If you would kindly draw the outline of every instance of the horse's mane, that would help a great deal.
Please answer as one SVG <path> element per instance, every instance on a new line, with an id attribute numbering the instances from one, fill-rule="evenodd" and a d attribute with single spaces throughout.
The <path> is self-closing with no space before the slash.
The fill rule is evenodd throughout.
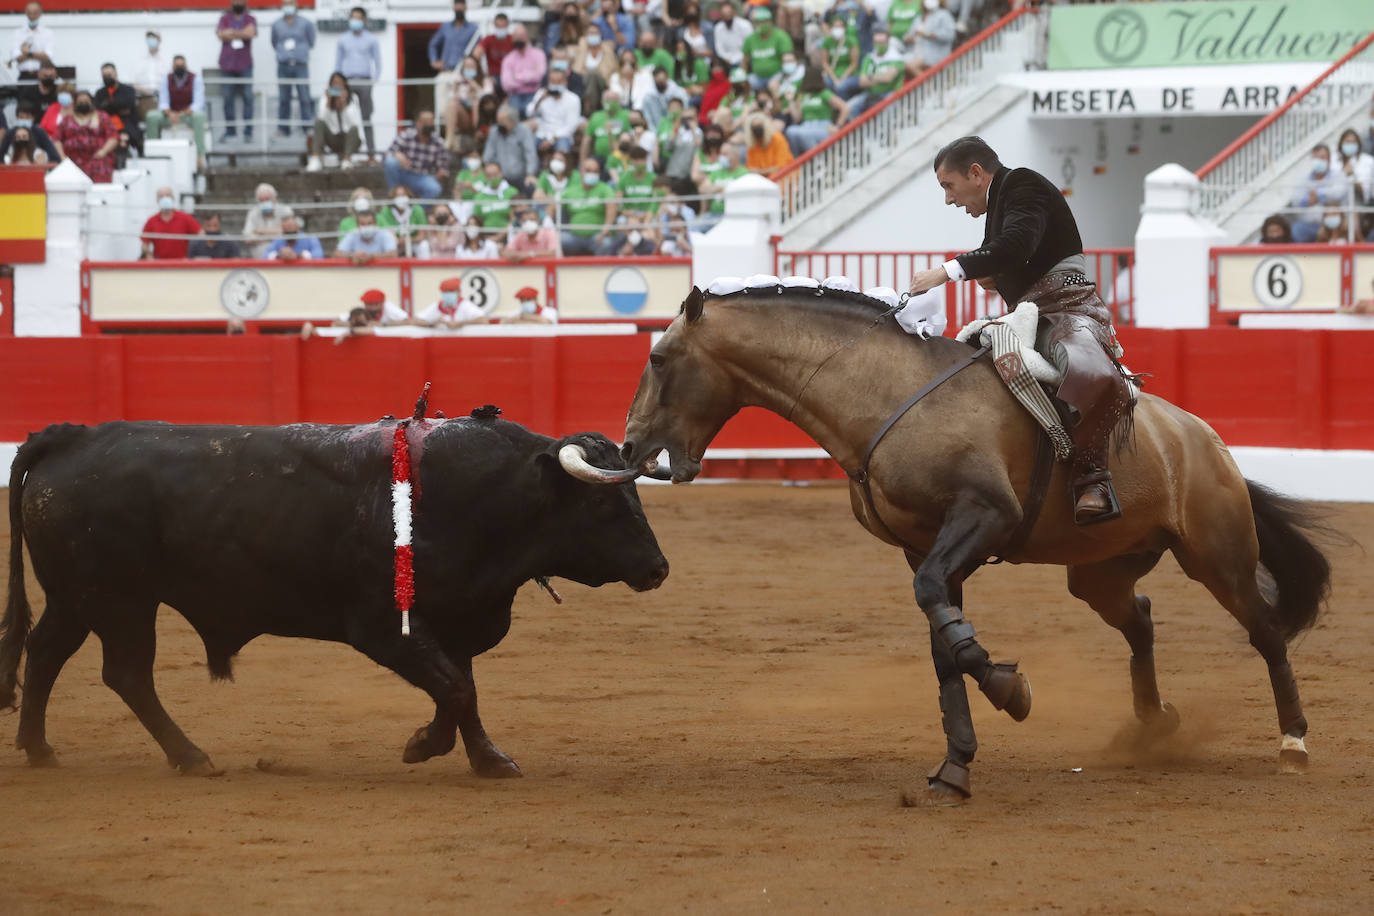
<path id="1" fill-rule="evenodd" d="M 780 284 L 771 284 L 766 286 L 750 287 L 722 294 L 703 291 L 706 301 L 718 300 L 723 301 L 763 300 L 781 295 L 789 295 L 797 298 L 818 300 L 826 304 L 848 304 L 862 307 L 868 315 L 887 311 L 891 306 L 885 301 L 856 290 L 848 290 L 826 287 L 787 287 Z"/>

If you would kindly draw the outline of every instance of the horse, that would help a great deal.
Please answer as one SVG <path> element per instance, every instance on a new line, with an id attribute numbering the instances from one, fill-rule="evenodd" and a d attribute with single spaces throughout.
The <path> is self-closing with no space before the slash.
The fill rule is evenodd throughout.
<path id="1" fill-rule="evenodd" d="M 875 537 L 904 551 L 913 574 L 914 599 L 927 619 L 947 750 L 927 779 L 927 802 L 956 805 L 971 797 L 969 770 L 977 748 L 963 676 L 971 676 L 991 702 L 1019 721 L 1030 711 L 1030 683 L 1014 664 L 992 662 L 963 613 L 962 582 L 988 559 L 1067 566 L 1067 589 L 1123 634 L 1129 648 L 1134 712 L 1147 738 L 1157 739 L 1178 728 L 1178 712 L 1161 699 L 1155 672 L 1150 599 L 1134 589 L 1167 550 L 1243 626 L 1268 669 L 1279 721 L 1281 772 L 1303 772 L 1308 763 L 1305 720 L 1286 644 L 1315 622 L 1330 590 L 1330 563 L 1313 540 L 1322 525 L 1303 504 L 1245 479 L 1219 436 L 1204 421 L 1149 393 L 1139 392 L 1129 440 L 1111 459 L 1123 517 L 1087 528 L 1073 524 L 1066 465 L 1055 461 L 1043 509 L 1020 531 L 1032 485 L 1037 425 L 1009 391 L 990 361 L 955 339 L 913 337 L 898 326 L 887 303 L 857 292 L 772 283 L 716 296 L 693 286 L 672 324 L 653 347 L 627 415 L 623 477 L 658 470 L 654 457 L 666 449 L 674 483 L 689 482 L 699 474 L 704 452 L 726 421 L 746 405 L 771 410 L 809 434 L 848 474 L 855 519 Z M 911 394 L 934 382 L 937 386 L 908 410 L 903 406 Z"/>

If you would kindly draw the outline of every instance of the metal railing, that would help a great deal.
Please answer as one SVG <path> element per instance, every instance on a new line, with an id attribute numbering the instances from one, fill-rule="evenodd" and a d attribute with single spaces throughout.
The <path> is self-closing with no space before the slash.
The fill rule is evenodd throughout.
<path id="1" fill-rule="evenodd" d="M 1357 114 L 1367 111 L 1374 86 L 1374 31 L 1357 44 L 1312 83 L 1245 132 L 1195 173 L 1200 180 L 1199 214 L 1217 224 L 1236 214 L 1248 201 L 1247 193 L 1267 187 Z"/>
<path id="2" fill-rule="evenodd" d="M 928 133 L 997 85 L 1000 76 L 1013 67 L 1020 70 L 1035 55 L 1042 13 L 1037 5 L 1014 9 L 935 65 L 773 175 L 782 192 L 782 218 L 785 226 L 811 207 L 833 200 L 844 187 L 899 155 L 914 140 L 913 129 Z"/>

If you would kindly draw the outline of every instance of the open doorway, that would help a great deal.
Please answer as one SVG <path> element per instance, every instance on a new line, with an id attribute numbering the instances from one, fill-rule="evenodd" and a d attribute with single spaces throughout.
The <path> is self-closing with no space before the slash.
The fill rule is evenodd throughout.
<path id="1" fill-rule="evenodd" d="M 441 23 L 431 23 L 397 24 L 398 77 L 402 79 L 420 79 L 433 80 L 437 74 L 430 65 L 427 46 Z M 425 84 L 401 85 L 397 87 L 397 101 L 398 121 L 413 121 L 416 112 L 433 108 L 435 99 L 433 82 Z"/>

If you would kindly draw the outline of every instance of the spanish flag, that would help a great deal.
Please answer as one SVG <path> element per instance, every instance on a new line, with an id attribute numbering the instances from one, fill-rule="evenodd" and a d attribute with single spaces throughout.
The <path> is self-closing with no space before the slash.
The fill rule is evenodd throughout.
<path id="1" fill-rule="evenodd" d="M 46 196 L 44 179 L 47 171 L 44 167 L 12 167 L 0 168 L 0 212 L 5 213 L 5 219 L 0 221 L 0 264 L 41 263 L 46 259 Z"/>

